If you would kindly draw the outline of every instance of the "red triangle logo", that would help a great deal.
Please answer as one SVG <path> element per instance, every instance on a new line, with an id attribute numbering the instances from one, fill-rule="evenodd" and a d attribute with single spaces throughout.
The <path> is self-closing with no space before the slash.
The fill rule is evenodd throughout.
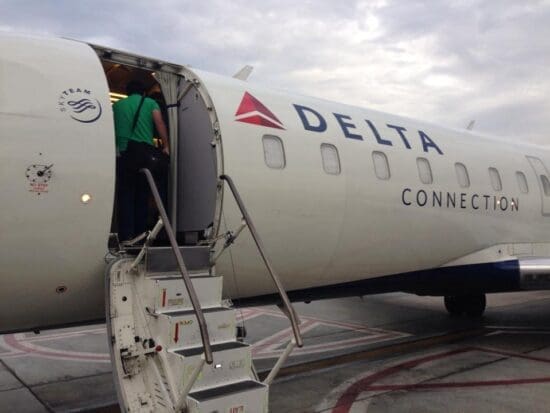
<path id="1" fill-rule="evenodd" d="M 236 121 L 257 125 L 270 127 L 278 129 L 285 129 L 281 121 L 264 105 L 257 99 L 249 93 L 245 92 L 240 104 L 235 115 L 236 117 Z"/>

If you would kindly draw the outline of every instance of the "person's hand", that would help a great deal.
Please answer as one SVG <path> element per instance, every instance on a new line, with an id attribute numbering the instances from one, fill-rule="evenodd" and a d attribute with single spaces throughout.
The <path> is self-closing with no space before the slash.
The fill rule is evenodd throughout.
<path id="1" fill-rule="evenodd" d="M 168 148 L 164 147 L 162 150 L 162 151 L 165 155 L 169 156 L 169 152 Z"/>

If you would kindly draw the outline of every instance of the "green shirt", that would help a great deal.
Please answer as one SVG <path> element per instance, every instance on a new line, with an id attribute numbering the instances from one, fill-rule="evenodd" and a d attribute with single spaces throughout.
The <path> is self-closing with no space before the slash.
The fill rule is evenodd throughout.
<path id="1" fill-rule="evenodd" d="M 116 143 L 117 152 L 124 152 L 127 148 L 128 140 L 132 140 L 140 142 L 144 142 L 153 145 L 154 125 L 152 114 L 153 110 L 160 110 L 158 104 L 152 99 L 147 97 L 144 99 L 134 131 L 132 133 L 132 126 L 134 117 L 142 97 L 138 94 L 132 94 L 132 95 L 113 104 L 112 108 L 114 116 Z"/>

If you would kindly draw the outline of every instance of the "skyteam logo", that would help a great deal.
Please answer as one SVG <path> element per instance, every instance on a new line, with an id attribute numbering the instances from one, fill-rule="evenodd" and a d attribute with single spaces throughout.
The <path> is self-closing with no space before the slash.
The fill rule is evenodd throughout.
<path id="1" fill-rule="evenodd" d="M 264 105 L 257 99 L 249 93 L 245 92 L 235 116 L 236 116 L 236 121 L 247 123 L 279 129 L 285 129 L 281 121 Z"/>
<path id="2" fill-rule="evenodd" d="M 94 98 L 89 90 L 77 88 L 70 88 L 61 93 L 58 99 L 58 107 L 61 112 L 67 112 L 71 118 L 79 122 L 86 123 L 90 123 L 94 122 L 100 118 L 102 114 L 102 108 L 100 102 Z"/>

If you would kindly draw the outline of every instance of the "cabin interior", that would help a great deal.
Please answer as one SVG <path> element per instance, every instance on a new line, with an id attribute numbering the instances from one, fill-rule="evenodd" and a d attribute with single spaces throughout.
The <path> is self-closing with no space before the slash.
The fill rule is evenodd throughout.
<path id="1" fill-rule="evenodd" d="M 168 102 L 162 87 L 156 74 L 163 70 L 163 65 L 157 62 L 129 55 L 96 48 L 102 64 L 109 87 L 111 104 L 126 97 L 126 87 L 129 82 L 135 80 L 139 81 L 146 87 L 146 95 L 158 103 L 169 132 L 171 149 L 169 174 L 166 186 L 167 202 L 165 206 L 179 245 L 195 245 L 211 237 L 216 209 L 218 175 L 216 147 L 213 143 L 215 136 L 211 114 L 196 84 L 188 81 L 181 70 L 175 75 L 173 66 L 169 66 L 173 84 L 169 85 L 175 93 L 177 102 Z M 147 229 L 152 229 L 158 218 L 158 213 L 151 195 L 148 207 L 148 216 Z M 111 233 L 117 233 L 117 221 L 118 207 L 115 196 Z M 167 244 L 166 234 L 160 233 L 156 244 Z M 158 136 L 154 142 L 159 143 Z"/>

